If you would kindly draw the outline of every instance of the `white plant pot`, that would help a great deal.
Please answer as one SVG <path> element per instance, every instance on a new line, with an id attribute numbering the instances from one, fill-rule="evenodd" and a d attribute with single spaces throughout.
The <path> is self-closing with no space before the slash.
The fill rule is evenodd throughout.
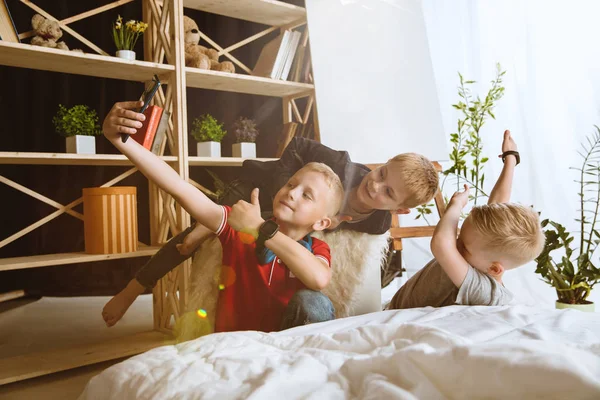
<path id="1" fill-rule="evenodd" d="M 66 137 L 66 153 L 83 154 L 96 154 L 95 136 L 75 135 L 77 136 Z"/>
<path id="2" fill-rule="evenodd" d="M 197 142 L 197 155 L 200 157 L 221 157 L 221 144 L 218 142 L 214 142 Z"/>
<path id="3" fill-rule="evenodd" d="M 119 50 L 116 52 L 116 56 L 119 58 L 121 58 L 129 60 L 135 60 L 136 58 L 136 54 L 134 51 L 130 50 Z"/>
<path id="4" fill-rule="evenodd" d="M 593 302 L 590 302 L 586 304 L 569 304 L 556 301 L 556 309 L 575 309 L 580 311 L 589 312 L 594 312 L 595 310 L 595 306 Z"/>
<path id="5" fill-rule="evenodd" d="M 250 158 L 256 158 L 256 143 L 251 143 L 243 142 L 241 143 L 237 143 L 233 144 L 232 153 L 233 157 Z"/>

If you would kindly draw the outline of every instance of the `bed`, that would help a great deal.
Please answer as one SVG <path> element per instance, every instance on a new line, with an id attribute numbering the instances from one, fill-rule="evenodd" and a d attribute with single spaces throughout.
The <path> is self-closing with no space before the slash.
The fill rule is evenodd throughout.
<path id="1" fill-rule="evenodd" d="M 157 348 L 110 367 L 90 380 L 81 396 L 80 400 L 119 399 L 241 399 L 336 399 L 359 398 L 388 399 L 517 398 L 600 399 L 600 315 L 570 310 L 552 310 L 520 305 L 499 307 L 474 307 L 458 306 L 384 311 L 299 327 L 278 333 L 240 332 L 214 334 L 176 345 Z"/>

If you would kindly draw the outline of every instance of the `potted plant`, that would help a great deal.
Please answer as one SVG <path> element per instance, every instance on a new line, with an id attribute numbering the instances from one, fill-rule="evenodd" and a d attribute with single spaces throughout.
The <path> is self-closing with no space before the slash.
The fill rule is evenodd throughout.
<path id="1" fill-rule="evenodd" d="M 221 149 L 220 142 L 227 133 L 223 128 L 223 123 L 219 124 L 217 120 L 209 114 L 206 114 L 193 120 L 191 134 L 197 142 L 197 155 L 207 157 L 221 157 Z"/>
<path id="2" fill-rule="evenodd" d="M 233 126 L 236 142 L 233 146 L 232 152 L 233 157 L 256 158 L 256 139 L 259 133 L 256 127 L 256 123 L 254 120 L 247 118 L 241 117 L 237 120 L 236 120 Z"/>
<path id="3" fill-rule="evenodd" d="M 86 105 L 76 105 L 68 109 L 60 103 L 59 108 L 57 113 L 52 120 L 57 133 L 66 138 L 66 149 L 67 153 L 85 154 L 95 154 L 95 136 L 102 133 L 98 120 L 97 111 L 89 109 Z"/>
<path id="4" fill-rule="evenodd" d="M 600 129 L 596 126 L 596 132 L 587 138 L 588 145 L 583 145 L 583 151 L 579 153 L 583 158 L 581 168 L 572 168 L 578 171 L 579 195 L 580 201 L 579 218 L 575 219 L 579 225 L 577 232 L 578 240 L 575 244 L 579 248 L 573 248 L 574 235 L 567 231 L 565 227 L 559 223 L 546 219 L 541 223 L 545 230 L 546 242 L 543 250 L 536 260 L 537 264 L 536 273 L 542 275 L 544 281 L 556 289 L 557 295 L 556 308 L 573 308 L 590 312 L 594 312 L 594 303 L 587 300 L 592 288 L 600 279 L 600 269 L 595 266 L 592 260 L 592 256 L 600 241 L 600 231 L 597 224 L 600 202 Z M 561 248 L 559 260 L 554 260 L 550 253 Z"/>
<path id="5" fill-rule="evenodd" d="M 144 32 L 148 28 L 148 24 L 140 21 L 130 20 L 123 24 L 121 15 L 119 15 L 112 29 L 113 39 L 117 49 L 116 56 L 120 58 L 131 60 L 135 60 L 136 56 L 133 50 L 139 38 Z"/>

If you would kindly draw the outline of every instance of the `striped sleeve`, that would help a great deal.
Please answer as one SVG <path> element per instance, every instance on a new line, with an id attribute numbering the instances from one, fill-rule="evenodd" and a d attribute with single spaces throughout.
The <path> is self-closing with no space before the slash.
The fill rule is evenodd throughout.
<path id="1" fill-rule="evenodd" d="M 330 249 L 327 243 L 323 241 L 313 237 L 313 241 L 312 245 L 313 253 L 316 257 L 324 261 L 327 265 L 327 266 L 331 267 L 331 258 Z"/>

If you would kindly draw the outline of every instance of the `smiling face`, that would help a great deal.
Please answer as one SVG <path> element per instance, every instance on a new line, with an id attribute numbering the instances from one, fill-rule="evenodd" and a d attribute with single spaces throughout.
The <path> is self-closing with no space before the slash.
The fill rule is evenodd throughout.
<path id="1" fill-rule="evenodd" d="M 394 210 L 409 207 L 403 207 L 403 203 L 406 197 L 406 188 L 400 172 L 402 167 L 401 163 L 393 162 L 389 162 L 372 171 L 364 177 L 357 189 L 357 199 L 363 204 L 371 209 L 384 210 Z"/>
<path id="2" fill-rule="evenodd" d="M 332 200 L 332 194 L 333 190 L 329 187 L 323 174 L 316 171 L 301 169 L 291 178 L 284 187 L 279 190 L 275 197 L 273 205 L 273 214 L 279 223 L 285 223 L 296 227 L 307 228 L 310 230 L 320 230 L 319 226 L 314 227 L 315 224 L 329 217 Z M 327 228 L 328 224 L 323 229 Z"/>

